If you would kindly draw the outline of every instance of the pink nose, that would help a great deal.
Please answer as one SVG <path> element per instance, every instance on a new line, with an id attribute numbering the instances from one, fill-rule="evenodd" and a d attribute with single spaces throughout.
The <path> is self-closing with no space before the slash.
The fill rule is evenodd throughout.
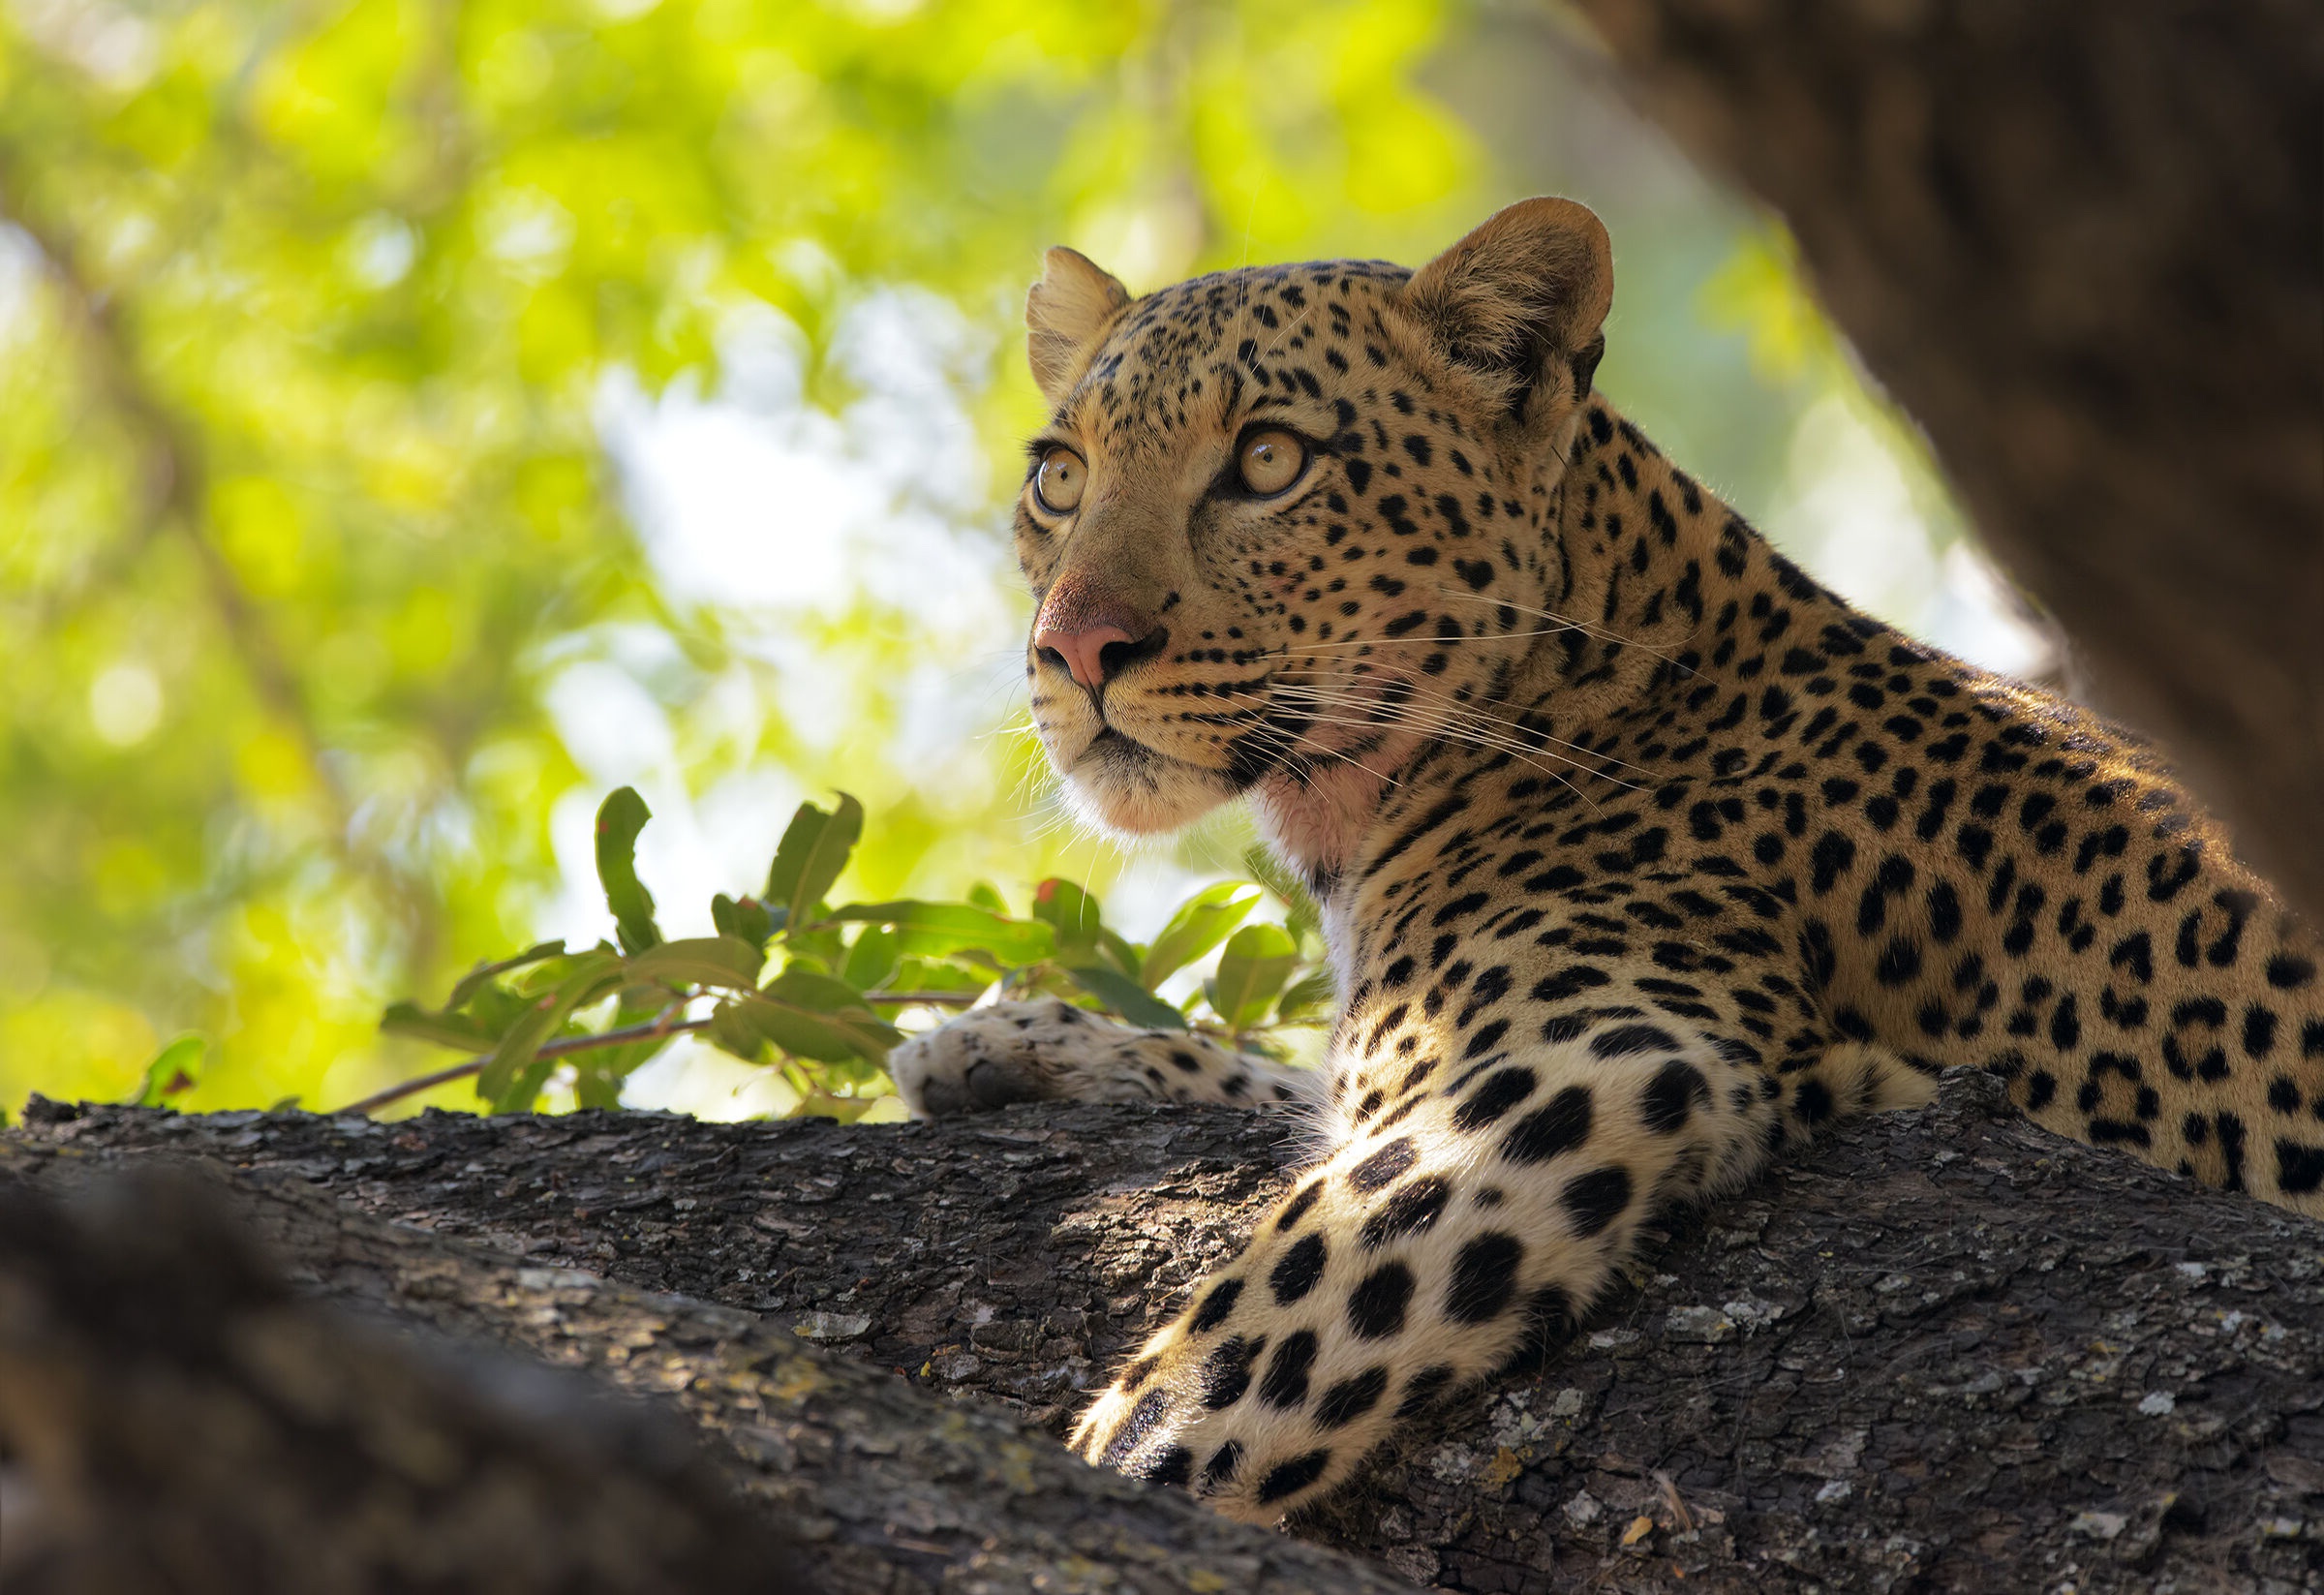
<path id="1" fill-rule="evenodd" d="M 1063 664 L 1076 682 L 1094 693 L 1111 675 L 1164 646 L 1168 634 L 1156 628 L 1143 606 L 1089 570 L 1068 570 L 1047 593 L 1034 625 L 1033 644 L 1036 651 Z"/>
<path id="2" fill-rule="evenodd" d="M 1055 654 L 1062 659 L 1074 680 L 1086 689 L 1094 690 L 1102 685 L 1106 677 L 1104 651 L 1109 645 L 1132 645 L 1136 639 L 1118 626 L 1098 623 L 1074 632 L 1052 627 L 1037 630 L 1034 640 L 1036 649 Z"/>

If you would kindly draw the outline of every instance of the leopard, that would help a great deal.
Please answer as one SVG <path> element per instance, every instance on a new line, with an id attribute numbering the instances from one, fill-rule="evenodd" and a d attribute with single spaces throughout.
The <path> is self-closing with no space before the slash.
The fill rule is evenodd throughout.
<path id="1" fill-rule="evenodd" d="M 1319 1068 L 1295 1069 L 1189 1029 L 1123 1028 L 1059 998 L 991 1002 L 898 1049 L 890 1063 L 904 1102 L 923 1118 L 1053 1099 L 1290 1106 L 1306 1117 L 1315 1150 L 1283 1198 L 1089 1405 L 1068 1442 L 1086 1460 L 1193 1493 L 1232 1517 L 1270 1523 L 1316 1502 L 1396 1430 L 1591 1310 L 1667 1212 L 1713 1203 L 1849 1117 L 1925 1105 L 1947 1071 L 1984 1071 L 2036 1125 L 2324 1218 L 2324 1020 L 2316 936 L 2245 863 L 2152 744 L 2082 706 L 1921 644 L 1821 586 L 1648 439 L 1596 387 L 1613 282 L 1607 230 L 1584 204 L 1544 197 L 1506 207 L 1420 269 L 1351 260 L 1220 271 L 1139 296 L 1081 254 L 1055 248 L 1026 302 L 1028 365 L 1050 414 L 1027 446 L 1015 546 L 1036 605 L 1024 659 L 1034 723 L 1069 803 L 1114 835 L 1168 834 L 1235 800 L 1320 907 L 1337 1001 Z"/>

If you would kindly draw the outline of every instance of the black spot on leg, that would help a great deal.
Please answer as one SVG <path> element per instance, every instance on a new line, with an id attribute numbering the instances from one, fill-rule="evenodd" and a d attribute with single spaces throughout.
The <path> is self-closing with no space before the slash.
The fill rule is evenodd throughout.
<path id="1" fill-rule="evenodd" d="M 1194 1455 L 1184 1446 L 1173 1445 L 1163 1449 L 1143 1474 L 1147 1482 L 1165 1487 L 1183 1487 L 1190 1481 Z"/>
<path id="2" fill-rule="evenodd" d="M 1260 1486 L 1259 1500 L 1262 1505 L 1271 1504 L 1295 1494 L 1315 1483 L 1329 1467 L 1331 1457 L 1330 1449 L 1316 1449 L 1278 1465 L 1269 1471 Z"/>
<path id="3" fill-rule="evenodd" d="M 1576 1235 L 1583 1238 L 1597 1236 L 1612 1224 L 1629 1206 L 1633 1182 L 1626 1168 L 1608 1166 L 1578 1177 L 1568 1183 L 1558 1199 L 1569 1214 Z"/>
<path id="4" fill-rule="evenodd" d="M 1280 1232 L 1292 1229 L 1313 1205 L 1322 1193 L 1323 1181 L 1318 1180 L 1311 1181 L 1289 1200 L 1275 1218 L 1275 1228 Z"/>
<path id="5" fill-rule="evenodd" d="M 1679 1049 L 1679 1041 L 1667 1031 L 1652 1025 L 1635 1024 L 1612 1028 L 1599 1032 L 1591 1038 L 1589 1050 L 1595 1058 L 1608 1059 L 1655 1051 L 1673 1052 Z"/>
<path id="6" fill-rule="evenodd" d="M 1491 1231 L 1472 1239 L 1461 1247 L 1454 1260 L 1444 1308 L 1446 1315 L 1457 1323 L 1486 1323 L 1500 1314 L 1515 1297 L 1518 1272 L 1526 1248 L 1514 1235 Z"/>
<path id="7" fill-rule="evenodd" d="M 1408 1171 L 1417 1159 L 1417 1150 L 1411 1137 L 1401 1137 L 1380 1148 L 1357 1165 L 1348 1176 L 1349 1181 L 1358 1190 L 1368 1193 L 1389 1184 Z"/>
<path id="8" fill-rule="evenodd" d="M 1202 1404 L 1211 1411 L 1223 1410 L 1238 1401 L 1250 1385 L 1252 1364 L 1265 1346 L 1265 1336 L 1253 1341 L 1238 1334 L 1224 1341 L 1206 1358 L 1200 1375 Z"/>
<path id="9" fill-rule="evenodd" d="M 1442 1176 L 1433 1176 L 1416 1181 L 1396 1192 L 1364 1223 L 1359 1239 L 1363 1248 L 1373 1251 L 1398 1239 L 1426 1232 L 1438 1221 L 1451 1197 L 1451 1182 Z"/>
<path id="10" fill-rule="evenodd" d="M 1386 1393 L 1389 1383 L 1389 1372 L 1384 1366 L 1374 1366 L 1332 1385 L 1319 1396 L 1313 1415 L 1318 1428 L 1330 1429 L 1343 1426 L 1375 1407 Z"/>
<path id="11" fill-rule="evenodd" d="M 1793 1093 L 1793 1110 L 1803 1123 L 1813 1125 L 1823 1121 L 1833 1115 L 1835 1104 L 1829 1089 L 1819 1081 L 1808 1080 L 1800 1083 Z"/>
<path id="12" fill-rule="evenodd" d="M 1231 1483 L 1238 1471 L 1243 1453 L 1240 1442 L 1231 1439 L 1222 1444 L 1204 1467 L 1203 1478 L 1206 1486 L 1216 1487 Z"/>
<path id="13" fill-rule="evenodd" d="M 1486 1077 L 1474 1092 L 1460 1103 L 1452 1115 L 1454 1125 L 1461 1130 L 1474 1130 L 1496 1121 L 1511 1109 L 1530 1096 L 1538 1085 L 1538 1076 L 1529 1068 L 1512 1067 L 1498 1070 Z"/>
<path id="14" fill-rule="evenodd" d="M 1312 1331 L 1300 1330 L 1287 1336 L 1277 1347 L 1261 1381 L 1258 1397 L 1266 1404 L 1281 1409 L 1294 1409 L 1305 1400 L 1308 1390 L 1308 1376 L 1319 1348 L 1318 1337 Z"/>
<path id="15" fill-rule="evenodd" d="M 1288 1248 L 1269 1274 L 1269 1284 L 1277 1304 L 1288 1305 L 1300 1300 L 1310 1293 L 1322 1276 L 1327 1260 L 1327 1251 L 1322 1236 L 1312 1234 L 1302 1238 Z"/>
<path id="16" fill-rule="evenodd" d="M 1166 1414 L 1171 1403 L 1171 1396 L 1169 1390 L 1157 1388 L 1141 1396 L 1110 1438 L 1101 1455 L 1101 1464 L 1118 1471 L 1126 1459 L 1150 1433 Z"/>
<path id="17" fill-rule="evenodd" d="M 2277 1184 L 2280 1192 L 2287 1194 L 2303 1194 L 2315 1191 L 2324 1186 L 2324 1146 L 2306 1146 L 2280 1139 L 2274 1144 L 2278 1161 Z"/>
<path id="18" fill-rule="evenodd" d="M 1541 1163 L 1582 1145 L 1590 1133 L 1593 1117 L 1592 1094 L 1587 1087 L 1574 1086 L 1561 1090 L 1549 1103 L 1518 1120 L 1504 1138 L 1500 1150 L 1503 1158 L 1518 1164 Z"/>
<path id="19" fill-rule="evenodd" d="M 2293 990 L 2303 989 L 2316 978 L 2316 966 L 2313 960 L 2299 955 L 2279 953 L 2270 958 L 2265 965 L 2265 977 L 2270 985 L 2280 989 Z"/>
<path id="20" fill-rule="evenodd" d="M 1348 1319 L 1352 1331 L 1361 1339 L 1377 1339 L 1395 1334 L 1405 1326 L 1406 1310 L 1415 1287 L 1415 1278 L 1410 1269 L 1400 1262 L 1391 1262 L 1379 1267 L 1358 1283 L 1348 1300 Z"/>
<path id="21" fill-rule="evenodd" d="M 1641 1121 L 1651 1133 L 1672 1134 L 1684 1127 L 1695 1105 L 1709 1103 L 1710 1088 L 1700 1071 L 1686 1061 L 1675 1058 L 1665 1064 L 1646 1088 L 1641 1104 Z"/>
<path id="22" fill-rule="evenodd" d="M 1229 1316 L 1244 1287 L 1241 1278 L 1230 1277 L 1219 1282 L 1207 1296 L 1190 1320 L 1190 1332 L 1201 1334 L 1215 1328 Z"/>

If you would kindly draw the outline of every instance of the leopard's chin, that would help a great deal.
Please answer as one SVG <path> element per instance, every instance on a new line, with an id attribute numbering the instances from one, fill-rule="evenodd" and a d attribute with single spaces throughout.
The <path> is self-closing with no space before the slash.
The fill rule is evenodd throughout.
<path id="1" fill-rule="evenodd" d="M 1156 836 L 1179 830 L 1238 794 L 1238 784 L 1225 773 L 1186 763 L 1107 726 L 1086 744 L 1067 765 L 1052 747 L 1052 762 L 1057 766 L 1069 803 L 1084 821 L 1103 831 L 1125 837 Z"/>

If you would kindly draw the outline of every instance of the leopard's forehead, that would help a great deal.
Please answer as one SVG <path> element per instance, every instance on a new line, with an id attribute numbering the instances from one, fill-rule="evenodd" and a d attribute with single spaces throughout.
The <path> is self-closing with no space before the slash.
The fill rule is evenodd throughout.
<path id="1" fill-rule="evenodd" d="M 1409 268 L 1378 261 L 1335 261 L 1236 269 L 1212 273 L 1153 291 L 1133 302 L 1104 342 L 1065 409 L 1102 427 L 1116 444 L 1130 447 L 1146 436 L 1177 430 L 1196 416 L 1216 418 L 1255 394 L 1320 397 L 1322 367 L 1347 370 L 1347 344 L 1373 322 L 1375 310 L 1410 278 Z M 1319 351 L 1338 345 L 1336 361 Z"/>

